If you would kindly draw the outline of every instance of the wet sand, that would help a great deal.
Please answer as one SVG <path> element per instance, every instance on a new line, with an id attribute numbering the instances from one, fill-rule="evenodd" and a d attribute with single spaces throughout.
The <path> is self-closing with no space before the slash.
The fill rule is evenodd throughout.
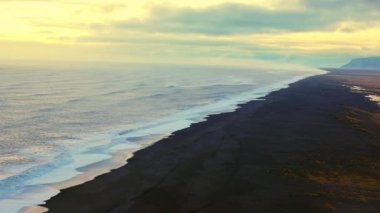
<path id="1" fill-rule="evenodd" d="M 380 212 L 380 107 L 360 93 L 353 92 L 346 85 L 359 86 L 354 82 L 344 80 L 346 74 L 336 72 L 331 74 L 311 77 L 293 84 L 288 88 L 270 94 L 263 100 L 253 101 L 243 105 L 234 112 L 210 116 L 207 121 L 195 124 L 189 128 L 181 130 L 149 147 L 135 153 L 126 165 L 107 174 L 102 175 L 89 182 L 64 190 L 47 202 L 46 207 L 53 212 L 231 212 Z M 361 87 L 375 90 L 362 79 Z M 370 72 L 370 79 L 379 78 L 380 74 Z M 370 85 L 380 85 L 380 80 Z"/>

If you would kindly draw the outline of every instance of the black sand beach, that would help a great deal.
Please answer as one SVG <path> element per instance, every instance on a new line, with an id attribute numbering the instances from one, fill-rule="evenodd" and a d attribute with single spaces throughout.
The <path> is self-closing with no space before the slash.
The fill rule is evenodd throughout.
<path id="1" fill-rule="evenodd" d="M 147 148 L 139 151 L 122 167 L 87 183 L 66 189 L 46 203 L 46 207 L 52 212 L 139 212 L 292 212 L 380 212 L 380 110 L 377 104 L 368 100 L 363 94 L 355 93 L 341 84 L 355 84 L 344 80 L 348 74 L 339 73 L 311 77 L 293 84 L 288 88 L 267 95 L 266 100 L 253 101 L 243 105 L 235 112 L 210 116 L 207 120 L 175 133 L 167 139 L 162 140 Z M 369 79 L 378 79 L 370 91 L 377 93 L 376 85 L 380 85 L 380 74 L 372 73 Z"/>

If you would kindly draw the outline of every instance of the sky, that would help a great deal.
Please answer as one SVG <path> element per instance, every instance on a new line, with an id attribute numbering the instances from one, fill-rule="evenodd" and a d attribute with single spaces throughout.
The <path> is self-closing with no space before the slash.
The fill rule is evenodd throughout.
<path id="1" fill-rule="evenodd" d="M 335 67 L 346 63 L 353 58 L 380 55 L 380 0 L 203 0 L 61 0 L 0 0 L 0 61 L 24 60 L 29 61 L 81 61 L 85 62 L 98 61 L 152 63 L 205 63 L 209 62 L 220 63 L 238 63 L 266 61 L 273 63 L 291 63 L 322 67 Z"/>

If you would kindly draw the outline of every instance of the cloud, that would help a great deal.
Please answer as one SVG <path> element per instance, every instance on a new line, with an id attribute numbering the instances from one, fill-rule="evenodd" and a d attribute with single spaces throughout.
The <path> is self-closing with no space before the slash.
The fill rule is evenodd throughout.
<path id="1" fill-rule="evenodd" d="M 76 15 L 87 14 L 91 15 L 96 14 L 100 12 L 102 15 L 102 13 L 107 14 L 113 14 L 120 11 L 127 7 L 125 4 L 115 3 L 105 3 L 103 4 L 89 4 L 83 5 L 83 7 L 75 11 L 75 13 Z"/>
<path id="2" fill-rule="evenodd" d="M 116 26 L 123 29 L 150 32 L 173 33 L 191 33 L 211 35 L 252 34 L 252 33 L 285 32 L 293 32 L 317 30 L 322 31 L 331 30 L 342 21 L 349 20 L 371 20 L 367 16 L 376 17 L 377 13 L 366 13 L 364 15 L 347 4 L 340 0 L 333 1 L 321 0 L 326 2 L 323 7 L 315 2 L 307 0 L 304 4 L 308 7 L 303 10 L 270 10 L 258 7 L 242 4 L 224 4 L 212 7 L 200 9 L 188 8 L 171 8 L 159 6 L 153 7 L 149 18 L 142 20 L 129 20 L 117 23 Z M 330 9 L 340 5 L 347 6 L 345 11 L 351 11 L 342 14 Z M 357 5 L 365 6 L 371 8 L 371 1 L 376 6 L 380 4 L 370 0 L 365 0 L 366 4 L 362 3 Z"/>
<path id="3" fill-rule="evenodd" d="M 380 49 L 378 41 L 380 34 L 380 0 L 235 0 L 214 0 L 210 1 L 196 0 L 190 2 L 169 0 L 146 0 L 125 2 L 121 0 L 95 0 L 90 2 L 86 0 L 49 0 L 0 0 L 3 9 L 0 15 L 4 21 L 0 30 L 0 41 L 31 41 L 55 45 L 62 45 L 47 50 L 66 49 L 62 46 L 79 47 L 74 50 L 95 58 L 107 58 L 111 60 L 120 60 L 136 57 L 146 60 L 165 58 L 169 60 L 176 57 L 191 58 L 229 58 L 250 60 L 256 58 L 267 60 L 315 64 L 319 65 L 324 62 L 332 63 L 335 59 L 339 61 L 355 55 L 377 54 Z M 71 54 L 69 47 L 66 53 L 68 57 L 81 55 Z M 39 50 L 36 45 L 29 48 Z M 33 57 L 32 50 L 28 57 Z"/>
<path id="4" fill-rule="evenodd" d="M 380 14 L 379 10 L 380 6 L 380 0 L 320 0 L 316 1 L 312 0 L 304 0 L 304 6 L 309 10 L 321 11 L 321 15 L 328 14 L 335 14 L 341 17 L 346 20 L 353 20 L 365 22 L 379 22 L 380 18 Z"/>
<path id="5" fill-rule="evenodd" d="M 295 11 L 283 10 L 285 11 L 270 10 L 242 4 L 224 4 L 219 6 L 203 9 L 182 8 L 182 9 L 175 8 L 153 7 L 150 18 L 143 20 L 132 20 L 121 22 L 116 25 L 120 28 L 154 32 L 192 33 L 215 35 L 234 34 L 247 34 L 259 32 L 294 31 L 305 31 L 320 28 L 327 28 L 340 19 L 336 16 L 320 16 L 316 13 L 311 11 Z"/>
<path id="6" fill-rule="evenodd" d="M 126 7 L 126 5 L 122 4 L 103 4 L 105 5 L 101 5 L 100 8 L 102 12 L 108 13 L 112 13 L 122 9 Z"/>
<path id="7" fill-rule="evenodd" d="M 311 0 L 303 0 L 303 4 L 310 8 L 327 8 L 331 9 L 336 8 L 344 9 L 345 8 L 349 8 L 353 10 L 359 11 L 363 9 L 372 10 L 377 10 L 380 5 L 380 1 L 376 0 L 317 0 L 319 1 Z"/>

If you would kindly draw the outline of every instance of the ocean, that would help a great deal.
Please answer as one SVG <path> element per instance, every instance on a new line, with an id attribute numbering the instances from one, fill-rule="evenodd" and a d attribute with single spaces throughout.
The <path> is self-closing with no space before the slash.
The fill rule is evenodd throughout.
<path id="1" fill-rule="evenodd" d="M 127 158 L 132 156 L 134 151 L 141 149 L 177 130 L 185 128 L 196 122 L 204 120 L 207 115 L 235 110 L 238 104 L 262 97 L 272 91 L 287 87 L 291 83 L 311 75 L 322 73 L 322 71 L 310 68 L 297 70 L 282 68 L 242 68 L 184 65 L 127 65 L 111 66 L 73 67 L 67 66 L 63 68 L 43 66 L 19 67 L 5 66 L 0 68 L 0 212 L 17 212 L 25 207 L 39 204 L 58 193 L 60 188 L 81 183 L 109 170 L 121 166 Z"/>

